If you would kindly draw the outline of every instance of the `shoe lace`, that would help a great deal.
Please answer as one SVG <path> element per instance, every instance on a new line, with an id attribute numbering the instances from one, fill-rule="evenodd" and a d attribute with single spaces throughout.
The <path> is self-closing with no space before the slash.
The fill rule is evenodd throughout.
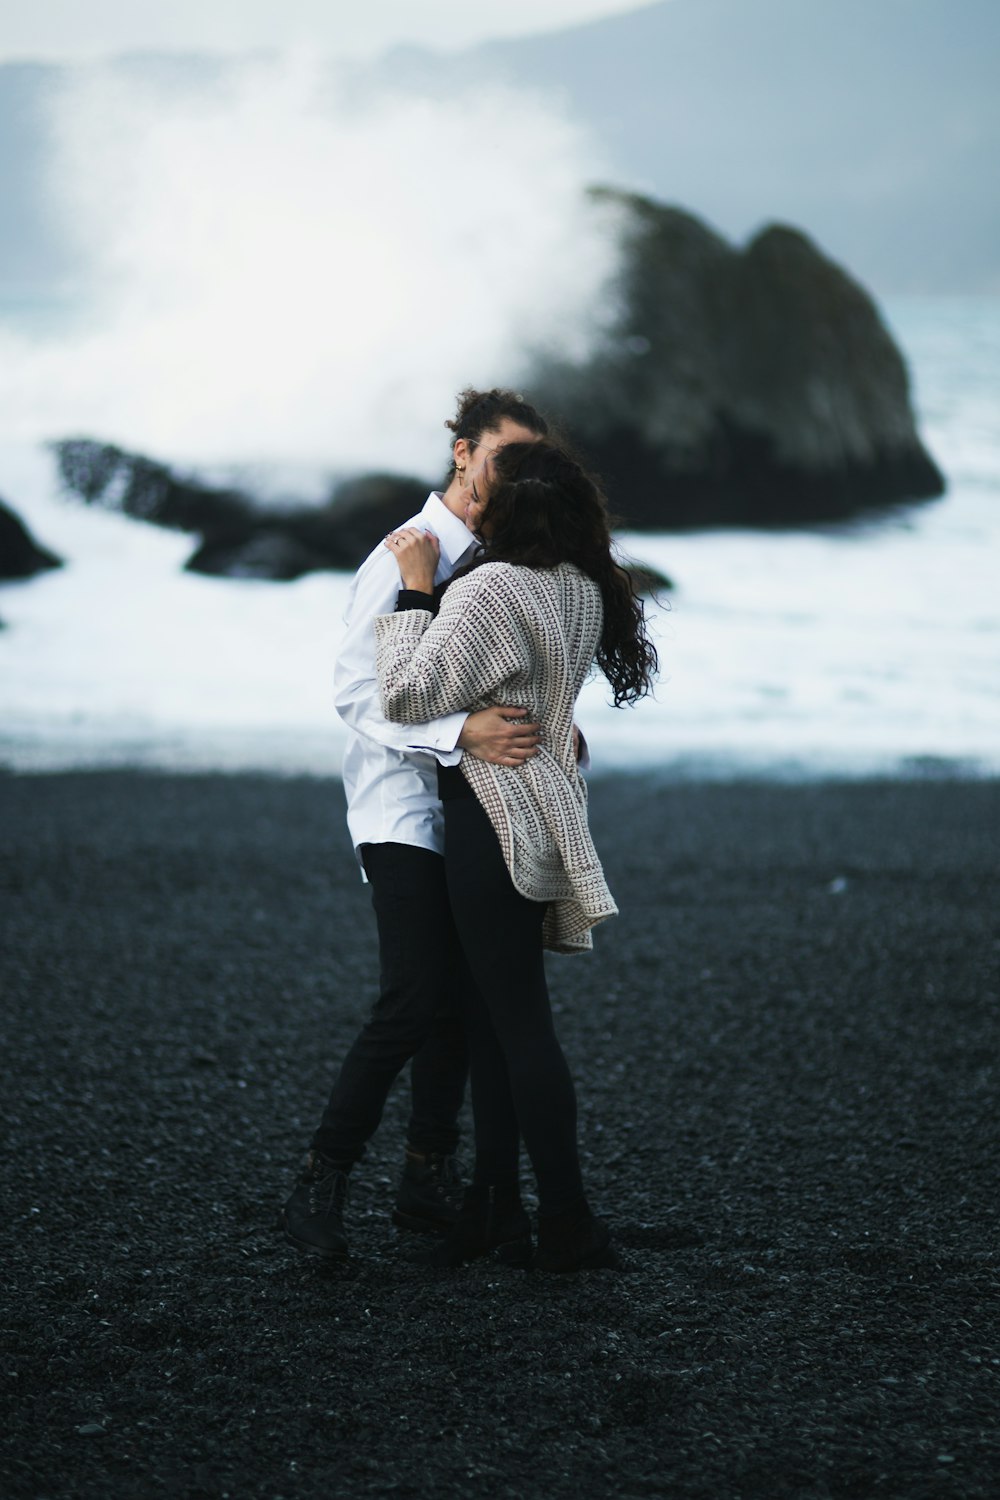
<path id="1" fill-rule="evenodd" d="M 309 1168 L 309 1202 L 311 1214 L 331 1213 L 338 1216 L 342 1215 L 347 1200 L 349 1188 L 349 1178 L 345 1172 L 332 1166 L 321 1158 L 314 1158 Z"/>
<path id="2" fill-rule="evenodd" d="M 428 1153 L 424 1159 L 424 1164 L 420 1176 L 421 1187 L 423 1191 L 432 1194 L 435 1198 L 446 1201 L 452 1200 L 457 1202 L 463 1189 L 461 1173 L 457 1159 L 454 1155 L 446 1155 L 442 1153 Z"/>

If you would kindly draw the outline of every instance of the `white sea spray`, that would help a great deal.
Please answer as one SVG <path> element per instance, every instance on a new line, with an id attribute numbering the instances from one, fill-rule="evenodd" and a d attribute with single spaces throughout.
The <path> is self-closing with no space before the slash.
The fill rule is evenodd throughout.
<path id="1" fill-rule="evenodd" d="M 0 332 L 0 399 L 8 437 L 28 440 L 84 432 L 177 461 L 288 464 L 438 472 L 445 449 L 442 424 L 461 385 L 519 380 L 533 346 L 582 357 L 608 313 L 618 252 L 615 224 L 587 204 L 584 186 L 605 170 L 600 148 L 553 100 L 510 86 L 444 79 L 436 99 L 407 90 L 352 91 L 349 78 L 306 54 L 246 61 L 209 76 L 96 64 L 73 71 L 54 103 L 49 185 L 52 208 L 77 246 L 76 320 L 41 337 Z"/>

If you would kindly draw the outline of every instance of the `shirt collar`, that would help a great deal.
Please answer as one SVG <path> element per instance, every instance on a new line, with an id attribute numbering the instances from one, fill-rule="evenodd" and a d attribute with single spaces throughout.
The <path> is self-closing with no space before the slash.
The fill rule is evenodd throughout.
<path id="1" fill-rule="evenodd" d="M 441 551 L 449 566 L 454 567 L 476 543 L 477 539 L 460 518 L 455 515 L 444 503 L 439 492 L 431 492 L 421 512 L 421 517 L 426 519 L 441 545 Z"/>

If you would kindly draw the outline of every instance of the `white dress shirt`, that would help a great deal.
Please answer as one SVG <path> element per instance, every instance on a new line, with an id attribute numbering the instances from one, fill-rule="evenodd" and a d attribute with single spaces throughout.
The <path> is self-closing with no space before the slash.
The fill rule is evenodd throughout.
<path id="1" fill-rule="evenodd" d="M 342 771 L 348 807 L 348 826 L 356 852 L 365 843 L 397 842 L 442 853 L 444 844 L 443 815 L 437 789 L 436 765 L 457 765 L 463 753 L 456 745 L 468 714 L 460 711 L 421 725 L 394 725 L 382 716 L 375 664 L 374 617 L 394 611 L 401 581 L 398 565 L 392 554 L 381 542 L 364 562 L 352 582 L 344 618 L 346 630 L 334 671 L 335 708 L 349 729 Z M 441 544 L 435 584 L 443 582 L 474 555 L 477 541 L 466 525 L 443 504 L 439 494 L 432 492 L 420 513 L 404 524 L 433 532 Z"/>

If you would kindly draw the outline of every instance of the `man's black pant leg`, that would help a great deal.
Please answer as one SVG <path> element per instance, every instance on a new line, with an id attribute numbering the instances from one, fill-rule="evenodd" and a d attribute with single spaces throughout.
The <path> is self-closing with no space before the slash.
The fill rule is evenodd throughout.
<path id="1" fill-rule="evenodd" d="M 367 844 L 362 851 L 378 927 L 380 962 L 380 993 L 370 1016 L 345 1058 L 312 1145 L 332 1159 L 347 1164 L 356 1161 L 379 1124 L 389 1090 L 406 1062 L 413 1057 L 413 1107 L 408 1140 L 417 1151 L 452 1153 L 458 1142 L 457 1116 L 462 1102 L 468 1066 L 466 1044 L 457 1001 L 458 947 L 450 908 L 442 856 L 407 844 Z"/>

